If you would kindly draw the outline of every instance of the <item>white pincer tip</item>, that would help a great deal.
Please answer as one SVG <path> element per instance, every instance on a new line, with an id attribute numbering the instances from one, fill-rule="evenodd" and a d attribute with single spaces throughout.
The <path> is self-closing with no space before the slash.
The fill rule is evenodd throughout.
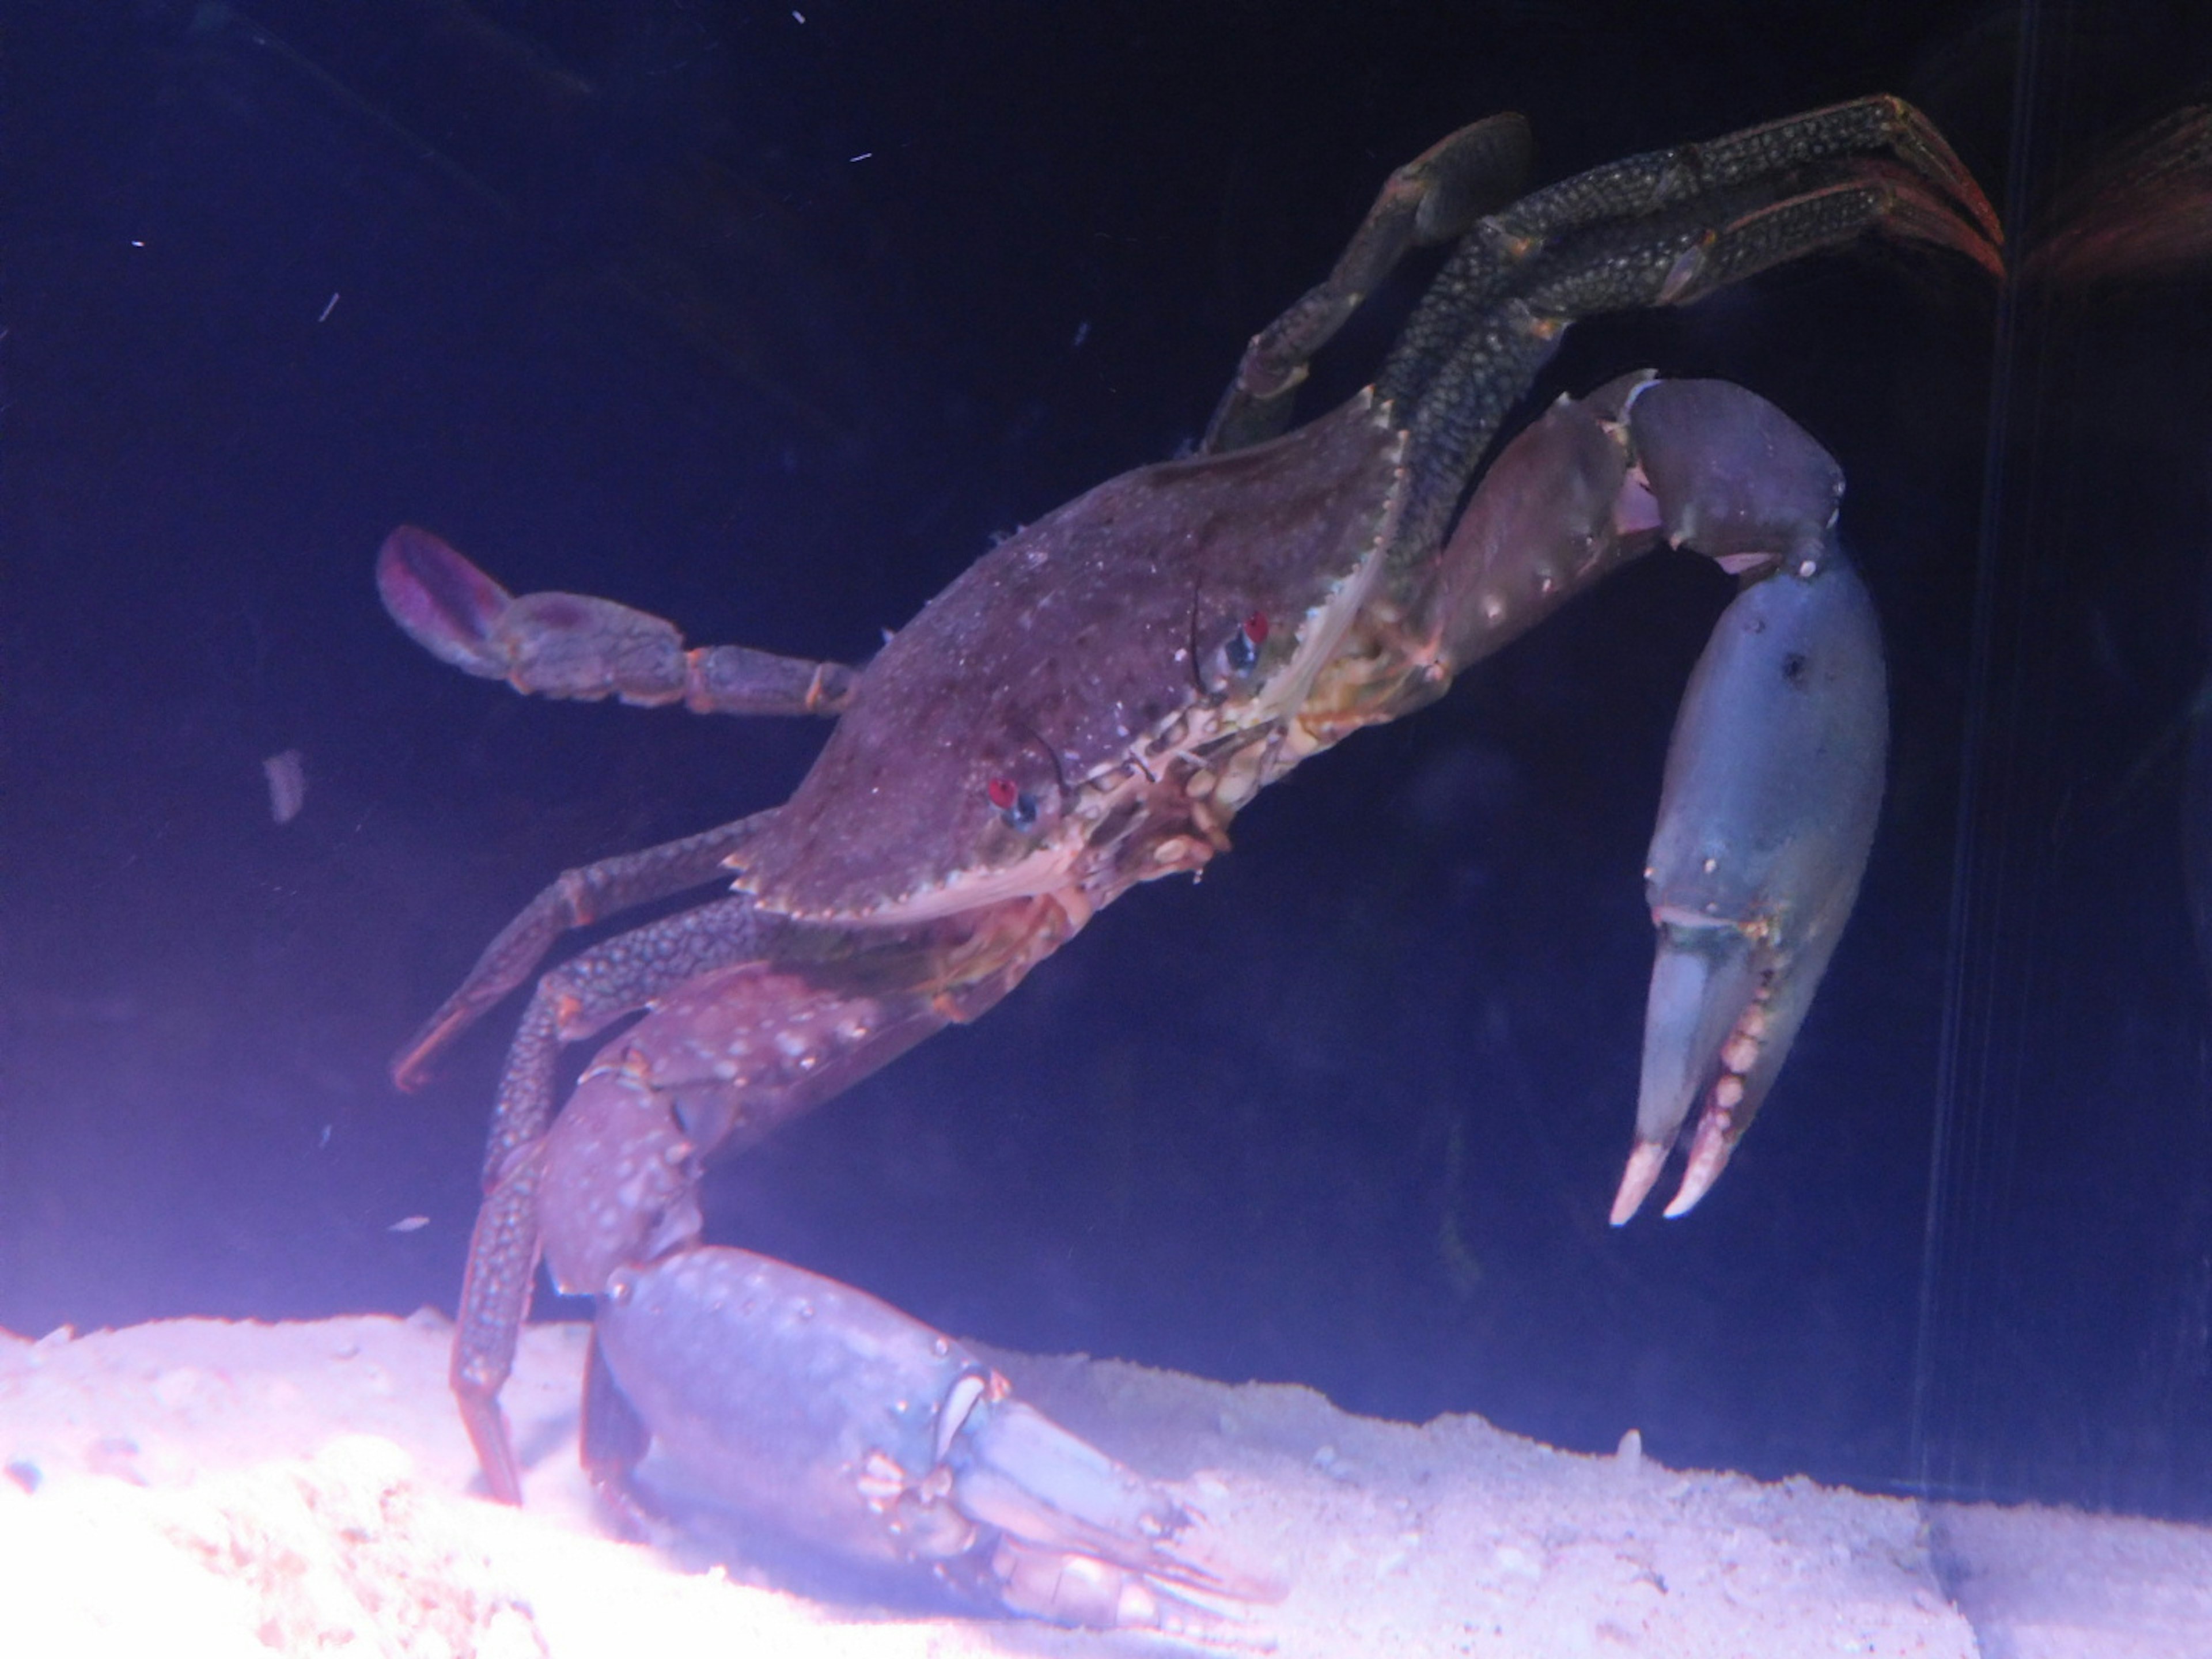
<path id="1" fill-rule="evenodd" d="M 1666 1143 L 1639 1139 L 1631 1152 L 1610 1214 L 1610 1225 L 1621 1227 L 1638 1212 L 1656 1181 L 1663 1167 L 1669 1149 Z"/>
<path id="2" fill-rule="evenodd" d="M 1699 1121 L 1678 1192 L 1662 1213 L 1666 1218 L 1677 1218 L 1692 1210 L 1712 1188 L 1728 1164 L 1733 1148 L 1727 1133 L 1730 1119 L 1727 1114 L 1710 1111 Z"/>

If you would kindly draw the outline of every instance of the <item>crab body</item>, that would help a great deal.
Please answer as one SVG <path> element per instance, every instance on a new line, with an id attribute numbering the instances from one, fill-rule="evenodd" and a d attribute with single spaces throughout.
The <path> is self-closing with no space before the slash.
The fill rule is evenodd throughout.
<path id="1" fill-rule="evenodd" d="M 1776 263 L 1878 229 L 2000 265 L 1994 216 L 1936 131 L 1898 100 L 1875 98 L 1595 170 L 1516 200 L 1528 137 L 1512 116 L 1462 129 L 1393 175 L 1330 276 L 1253 341 L 1197 454 L 1111 478 L 992 549 L 858 670 L 724 646 L 686 648 L 672 625 L 601 599 L 509 593 L 428 532 L 397 530 L 379 557 L 379 588 L 396 620 L 441 660 L 536 694 L 837 718 L 817 761 L 788 802 L 746 820 L 565 873 L 508 926 L 395 1065 L 411 1087 L 439 1050 L 532 972 L 566 928 L 720 881 L 735 890 L 576 953 L 538 977 L 503 1073 L 456 1334 L 453 1381 L 494 1495 L 520 1502 L 523 1479 L 497 1403 L 541 1255 L 557 1285 L 600 1303 L 586 1412 L 585 1460 L 618 1504 L 637 1501 L 629 1472 L 653 1441 L 738 1506 L 854 1558 L 908 1564 L 1007 1608 L 1069 1622 L 1201 1631 L 1278 1585 L 1237 1560 L 1200 1512 L 1029 1411 L 986 1364 L 892 1308 L 786 1265 L 703 1242 L 696 1193 L 708 1157 L 750 1145 L 951 1023 L 976 1018 L 1132 885 L 1205 867 L 1256 793 L 1323 748 L 1441 696 L 1457 675 L 1620 564 L 1664 543 L 1694 547 L 1743 579 L 1685 699 L 1645 879 L 1658 937 L 1634 1145 L 1613 1218 L 1626 1221 L 1686 1134 L 1678 1215 L 1708 1189 L 1774 1081 L 1853 902 L 1881 796 L 1887 722 L 1879 629 L 1836 532 L 1841 472 L 1782 412 L 1740 386 L 1633 374 L 1546 411 L 1476 470 L 1565 328 L 1595 312 L 1686 302 Z M 1453 248 L 1372 386 L 1285 433 L 1305 364 L 1412 245 Z M 560 1049 L 641 1014 L 592 1058 L 556 1115 Z"/>
<path id="2" fill-rule="evenodd" d="M 1009 897 L 1057 892 L 1079 917 L 1141 879 L 1200 867 L 1218 848 L 1227 820 L 1256 790 L 1318 745 L 1297 720 L 1378 586 L 1382 553 L 1402 493 L 1401 434 L 1366 395 L 1296 433 L 1253 448 L 1143 468 L 1100 485 L 995 547 L 924 609 L 872 664 L 809 775 L 743 854 L 739 886 L 769 910 L 814 921 L 890 922 L 944 915 Z"/>

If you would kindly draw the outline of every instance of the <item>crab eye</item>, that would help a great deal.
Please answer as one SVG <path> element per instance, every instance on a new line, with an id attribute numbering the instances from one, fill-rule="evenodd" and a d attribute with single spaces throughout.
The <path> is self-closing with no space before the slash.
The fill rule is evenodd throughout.
<path id="1" fill-rule="evenodd" d="M 1256 666 L 1260 649 L 1269 635 L 1269 621 L 1263 612 L 1255 611 L 1242 623 L 1225 647 L 1226 659 L 1232 671 L 1241 674 L 1250 672 Z"/>
<path id="2" fill-rule="evenodd" d="M 1018 830 L 1026 830 L 1035 823 L 1038 809 L 1035 797 L 1028 792 L 1020 790 L 1012 779 L 997 775 L 989 780 L 986 786 L 987 798 L 1009 826 Z"/>

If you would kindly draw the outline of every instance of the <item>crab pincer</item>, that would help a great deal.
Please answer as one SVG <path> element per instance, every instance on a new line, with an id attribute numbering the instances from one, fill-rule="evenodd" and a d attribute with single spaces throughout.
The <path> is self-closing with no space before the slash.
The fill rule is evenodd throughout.
<path id="1" fill-rule="evenodd" d="M 1843 475 L 1828 453 L 1772 405 L 1723 382 L 1656 383 L 1632 412 L 1642 464 L 1666 515 L 1662 529 L 1751 577 L 1715 626 L 1679 708 L 1646 873 L 1647 896 L 1659 939 L 1646 1019 L 1636 1142 L 1610 1218 L 1617 1226 L 1635 1214 L 1698 1097 L 1704 1098 L 1669 1218 L 1686 1213 L 1711 1187 L 1779 1073 L 1853 906 L 1879 819 L 1888 737 L 1886 683 L 1881 633 L 1871 600 L 1835 532 Z"/>
<path id="2" fill-rule="evenodd" d="M 1279 1597 L 1280 1584 L 1235 1562 L 1203 1514 L 1014 1398 L 1007 1381 L 965 1347 L 872 1297 L 807 1271 L 738 1249 L 703 1247 L 615 1274 L 595 1336 L 621 1393 L 691 1490 L 848 1559 L 923 1567 L 953 1589 L 1014 1611 L 1066 1624 L 1204 1632 L 1231 1617 L 1207 1597 L 1243 1602 Z"/>

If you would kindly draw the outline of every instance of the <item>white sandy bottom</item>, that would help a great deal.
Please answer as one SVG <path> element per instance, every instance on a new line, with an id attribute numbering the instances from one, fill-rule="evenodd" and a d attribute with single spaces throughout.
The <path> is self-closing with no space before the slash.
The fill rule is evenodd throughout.
<path id="1" fill-rule="evenodd" d="M 35 1343 L 0 1336 L 0 1591 L 10 1656 L 300 1654 L 580 1659 L 613 1656 L 1072 1654 L 1159 1650 L 1160 1637 L 1060 1631 L 1033 1624 L 830 1608 L 755 1583 L 743 1561 L 703 1571 L 607 1534 L 574 1455 L 584 1327 L 532 1327 L 505 1397 L 531 1474 L 520 1512 L 473 1497 L 474 1463 L 444 1387 L 448 1328 L 429 1315 L 272 1326 L 185 1320 Z M 1224 1634 L 1238 1647 L 1304 1655 L 1644 1656 L 1705 1659 L 2005 1655 L 2013 1659 L 2212 1655 L 2212 1547 L 2203 1530 L 2033 1510 L 1946 1508 L 1930 1524 L 1916 1504 L 1813 1485 L 1665 1470 L 1647 1459 L 1565 1455 L 1459 1416 L 1417 1427 L 1350 1417 L 1300 1387 L 1219 1384 L 1116 1363 L 994 1355 L 1028 1400 L 1204 1510 L 1244 1559 L 1279 1573 L 1288 1594 Z"/>

